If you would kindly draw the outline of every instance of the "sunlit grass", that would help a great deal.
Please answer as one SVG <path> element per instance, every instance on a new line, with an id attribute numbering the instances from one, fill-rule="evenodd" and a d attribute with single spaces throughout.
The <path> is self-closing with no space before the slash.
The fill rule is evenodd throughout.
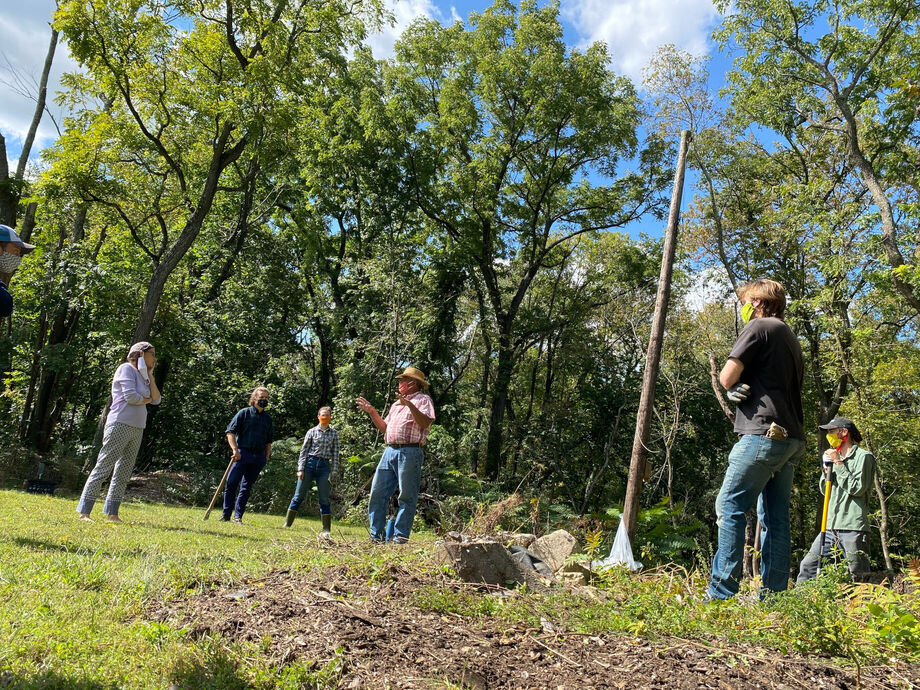
<path id="1" fill-rule="evenodd" d="M 517 590 L 510 597 L 460 584 L 426 559 L 432 535 L 414 534 L 412 549 L 369 546 L 365 527 L 333 524 L 334 547 L 317 545 L 318 519 L 299 518 L 291 530 L 282 529 L 283 517 L 247 513 L 244 525 L 202 520 L 204 510 L 135 503 L 126 504 L 121 513 L 127 524 L 111 525 L 99 517 L 92 524 L 76 520 L 74 500 L 0 491 L 0 687 L 123 688 L 164 688 L 175 682 L 181 688 L 266 688 L 337 687 L 346 661 L 339 652 L 319 665 L 296 661 L 279 667 L 263 644 L 234 641 L 217 635 L 196 638 L 149 613 L 160 604 L 259 579 L 274 569 L 317 579 L 329 568 L 363 579 L 371 589 L 405 571 L 428 573 L 405 602 L 406 607 L 464 618 L 470 626 L 491 625 L 539 629 L 547 623 L 566 634 L 686 638 L 700 644 L 745 643 L 783 652 L 800 652 L 876 664 L 920 658 L 919 597 L 866 585 L 846 585 L 846 569 L 830 569 L 821 581 L 760 604 L 754 600 L 754 585 L 747 582 L 741 596 L 730 602 L 706 603 L 700 600 L 707 581 L 705 567 L 692 570 L 671 566 L 637 575 L 614 570 L 596 579 L 593 588 L 535 593 Z M 915 576 L 920 587 L 920 565 Z"/>
<path id="2" fill-rule="evenodd" d="M 125 504 L 121 513 L 127 524 L 109 524 L 99 514 L 93 524 L 76 519 L 74 500 L 0 491 L 0 672 L 10 687 L 166 687 L 173 679 L 184 678 L 183 687 L 200 687 L 207 675 L 211 687 L 298 687 L 306 671 L 288 666 L 281 676 L 258 652 L 226 641 L 188 640 L 183 631 L 145 619 L 144 612 L 153 602 L 190 596 L 211 588 L 257 578 L 274 569 L 318 569 L 344 565 L 371 576 L 387 558 L 407 558 L 406 553 L 363 548 L 366 529 L 334 524 L 333 535 L 340 548 L 317 548 L 316 536 L 320 529 L 318 519 L 300 518 L 291 530 L 281 529 L 282 517 L 247 513 L 243 525 L 217 522 L 215 514 L 205 523 L 202 510 L 138 503 Z M 334 674 L 336 669 L 321 669 L 323 674 Z"/>

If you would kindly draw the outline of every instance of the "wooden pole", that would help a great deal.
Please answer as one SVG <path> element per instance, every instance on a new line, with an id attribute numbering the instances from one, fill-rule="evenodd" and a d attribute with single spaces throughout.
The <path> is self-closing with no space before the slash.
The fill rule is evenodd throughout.
<path id="1" fill-rule="evenodd" d="M 687 151 L 692 136 L 688 130 L 682 131 L 663 254 L 652 327 L 647 354 L 631 459 L 623 515 L 629 537 L 632 542 L 634 536 L 642 483 L 644 479 L 651 418 L 653 412 L 655 384 L 658 375 L 665 323 L 669 301 L 674 258 L 676 250 L 677 234 L 685 172 Z"/>
<path id="2" fill-rule="evenodd" d="M 224 474 L 219 483 L 210 503 L 204 516 L 203 520 L 207 520 L 225 483 L 234 462 L 232 456 L 230 462 L 229 462 Z"/>

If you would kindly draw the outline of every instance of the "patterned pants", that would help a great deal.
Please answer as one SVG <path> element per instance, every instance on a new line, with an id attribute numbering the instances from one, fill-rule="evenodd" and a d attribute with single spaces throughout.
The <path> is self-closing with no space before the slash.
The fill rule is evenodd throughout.
<path id="1" fill-rule="evenodd" d="M 102 446 L 99 452 L 96 464 L 85 484 L 77 509 L 77 513 L 88 514 L 92 511 L 102 483 L 111 475 L 111 480 L 103 511 L 107 515 L 118 515 L 119 507 L 135 465 L 144 430 L 115 421 L 105 427 Z"/>

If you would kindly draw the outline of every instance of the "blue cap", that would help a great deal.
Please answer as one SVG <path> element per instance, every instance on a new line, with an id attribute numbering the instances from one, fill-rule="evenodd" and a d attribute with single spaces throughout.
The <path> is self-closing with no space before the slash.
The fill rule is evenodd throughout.
<path id="1" fill-rule="evenodd" d="M 6 225 L 0 224 L 0 242 L 7 242 L 15 244 L 19 246 L 24 254 L 36 249 L 34 245 L 23 242 L 13 228 Z"/>

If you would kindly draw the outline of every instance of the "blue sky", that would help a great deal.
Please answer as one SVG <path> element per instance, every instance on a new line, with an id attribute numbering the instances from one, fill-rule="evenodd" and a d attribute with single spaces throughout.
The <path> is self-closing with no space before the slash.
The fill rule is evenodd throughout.
<path id="1" fill-rule="evenodd" d="M 671 43 L 696 55 L 712 56 L 711 75 L 715 88 L 722 86 L 727 60 L 718 54 L 709 36 L 720 19 L 710 0 L 560 0 L 560 10 L 567 42 L 574 47 L 582 47 L 598 40 L 607 43 L 613 69 L 640 84 L 642 69 L 660 45 Z M 34 109 L 34 97 L 50 35 L 49 23 L 56 0 L 3 0 L 0 4 L 0 110 L 0 131 L 6 139 L 9 159 L 16 161 Z M 481 0 L 385 0 L 395 20 L 394 25 L 371 37 L 369 42 L 378 58 L 390 55 L 399 33 L 417 17 L 427 16 L 444 23 L 467 19 L 470 12 L 485 10 L 492 3 Z M 52 73 L 49 101 L 62 73 L 77 68 L 65 45 L 59 45 Z M 52 118 L 46 115 L 43 119 L 33 157 L 58 135 Z M 49 102 L 50 113 L 59 121 L 63 115 L 59 107 Z M 653 227 L 642 227 L 642 231 L 658 234 Z"/>
<path id="2" fill-rule="evenodd" d="M 561 10 L 567 42 L 573 46 L 583 46 L 597 40 L 607 42 L 615 70 L 639 83 L 642 69 L 659 45 L 672 43 L 694 54 L 708 54 L 717 58 L 713 65 L 713 78 L 719 86 L 726 61 L 718 58 L 709 36 L 720 19 L 710 0 L 561 0 Z M 4 0 L 0 5 L 0 101 L 0 131 L 7 140 L 10 156 L 15 156 L 32 115 L 35 92 L 50 34 L 48 24 L 55 5 L 55 0 Z M 470 12 L 486 9 L 490 3 L 485 0 L 386 0 L 396 20 L 395 24 L 369 40 L 379 57 L 389 54 L 400 31 L 416 17 L 429 16 L 447 24 L 459 18 L 465 21 Z M 61 73 L 76 68 L 64 45 L 58 49 L 52 76 L 54 90 Z M 51 119 L 46 117 L 40 132 L 41 143 L 46 144 L 56 136 Z M 58 119 L 61 111 L 52 104 L 50 109 Z"/>

